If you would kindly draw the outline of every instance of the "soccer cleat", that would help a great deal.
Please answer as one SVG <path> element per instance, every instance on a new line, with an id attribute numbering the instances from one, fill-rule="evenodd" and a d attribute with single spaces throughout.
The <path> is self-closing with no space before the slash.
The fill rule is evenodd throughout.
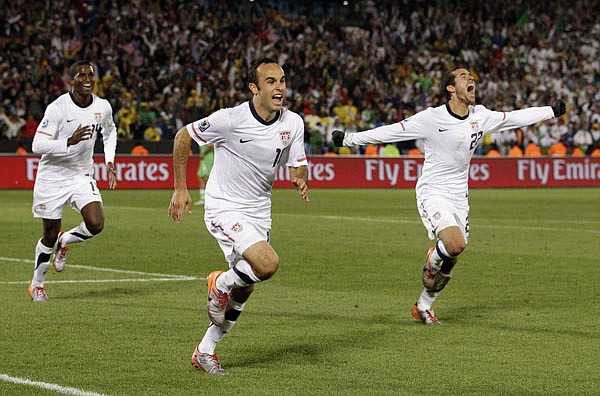
<path id="1" fill-rule="evenodd" d="M 230 297 L 228 293 L 224 293 L 216 288 L 216 280 L 222 273 L 222 271 L 214 271 L 209 274 L 207 282 L 208 290 L 207 312 L 210 319 L 216 326 L 221 327 L 223 324 L 225 317 L 225 313 Z"/>
<path id="2" fill-rule="evenodd" d="M 415 303 L 412 308 L 412 312 L 411 313 L 415 320 L 421 320 L 424 324 L 429 325 L 438 325 L 442 322 L 436 317 L 435 312 L 431 309 L 427 309 L 423 311 L 419 309 L 417 304 Z"/>
<path id="3" fill-rule="evenodd" d="M 434 251 L 435 247 L 431 247 L 427 253 L 425 263 L 423 267 L 422 277 L 422 281 L 425 288 L 429 290 L 433 289 L 433 285 L 435 280 L 435 276 L 439 269 L 435 270 L 432 266 L 430 262 L 430 254 Z"/>
<path id="4" fill-rule="evenodd" d="M 34 302 L 48 302 L 48 298 L 44 288 L 42 287 L 34 287 L 30 281 L 30 283 L 28 288 L 28 292 L 30 296 Z"/>
<path id="5" fill-rule="evenodd" d="M 435 248 L 431 247 L 428 252 L 426 258 L 422 273 L 422 281 L 423 285 L 427 291 L 432 292 L 438 292 L 444 289 L 447 284 L 453 275 L 449 274 L 445 274 L 440 271 L 440 267 L 436 268 L 431 264 L 430 259 L 431 254 Z"/>
<path id="6" fill-rule="evenodd" d="M 191 358 L 191 362 L 194 367 L 199 368 L 205 371 L 206 373 L 214 375 L 225 375 L 229 373 L 223 369 L 216 355 L 216 354 L 201 353 L 196 346 L 196 348 Z"/>
<path id="7" fill-rule="evenodd" d="M 193 204 L 196 206 L 199 206 L 204 205 L 205 202 L 204 199 L 201 199 L 197 201 Z"/>
<path id="8" fill-rule="evenodd" d="M 65 265 L 67 252 L 70 249 L 67 247 L 62 247 L 60 240 L 64 233 L 65 232 L 61 231 L 58 238 L 56 247 L 53 259 L 53 267 L 56 272 L 61 272 L 64 268 Z"/>

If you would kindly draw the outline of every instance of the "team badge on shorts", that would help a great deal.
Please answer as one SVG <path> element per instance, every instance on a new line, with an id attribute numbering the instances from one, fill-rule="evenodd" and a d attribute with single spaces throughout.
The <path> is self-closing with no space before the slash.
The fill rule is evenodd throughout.
<path id="1" fill-rule="evenodd" d="M 203 132 L 207 130 L 210 126 L 210 125 L 207 118 L 203 119 L 202 119 L 197 126 L 200 131 Z"/>
<path id="2" fill-rule="evenodd" d="M 441 216 L 440 212 L 436 212 L 433 216 L 434 220 L 439 221 L 441 217 Z"/>
<path id="3" fill-rule="evenodd" d="M 283 145 L 286 146 L 288 145 L 291 139 L 291 131 L 280 131 L 280 138 Z"/>
<path id="4" fill-rule="evenodd" d="M 233 232 L 238 232 L 238 233 L 242 231 L 243 229 L 242 225 L 239 223 L 235 223 L 231 228 Z"/>

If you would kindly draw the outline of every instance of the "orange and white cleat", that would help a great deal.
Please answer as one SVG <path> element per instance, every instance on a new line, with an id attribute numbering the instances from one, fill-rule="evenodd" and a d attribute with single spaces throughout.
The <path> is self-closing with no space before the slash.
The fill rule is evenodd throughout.
<path id="1" fill-rule="evenodd" d="M 435 313 L 432 309 L 420 310 L 415 302 L 412 308 L 412 312 L 411 313 L 414 319 L 422 322 L 427 325 L 438 325 L 442 322 L 436 317 Z"/>
<path id="2" fill-rule="evenodd" d="M 191 362 L 194 367 L 204 370 L 207 373 L 213 375 L 225 375 L 229 373 L 225 370 L 224 370 L 215 354 L 201 353 L 196 347 L 191 359 Z"/>
<path id="3" fill-rule="evenodd" d="M 225 319 L 225 313 L 230 297 L 228 293 L 225 293 L 217 289 L 216 284 L 216 280 L 224 271 L 214 271 L 209 274 L 207 282 L 208 290 L 207 312 L 210 319 L 216 326 L 221 327 Z"/>

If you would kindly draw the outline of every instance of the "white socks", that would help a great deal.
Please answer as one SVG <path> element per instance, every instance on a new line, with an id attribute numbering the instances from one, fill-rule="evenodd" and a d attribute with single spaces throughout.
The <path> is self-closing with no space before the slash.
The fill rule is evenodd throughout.
<path id="1" fill-rule="evenodd" d="M 198 350 L 202 353 L 214 354 L 217 345 L 233 327 L 244 309 L 246 303 L 240 303 L 234 300 L 230 300 L 225 315 L 225 319 L 222 326 L 219 327 L 211 323 L 208 328 L 202 340 L 198 346 Z"/>
<path id="2" fill-rule="evenodd" d="M 32 282 L 32 286 L 37 287 L 43 287 L 44 281 L 48 270 L 50 266 L 50 258 L 54 249 L 53 247 L 47 247 L 42 243 L 40 238 L 36 244 L 35 255 L 34 272 Z"/>
<path id="3" fill-rule="evenodd" d="M 69 244 L 82 242 L 87 240 L 93 237 L 93 234 L 91 234 L 85 225 L 85 222 L 82 221 L 78 226 L 64 233 L 59 239 L 62 248 L 63 247 Z"/>
<path id="4" fill-rule="evenodd" d="M 225 293 L 229 293 L 232 288 L 246 287 L 251 284 L 262 282 L 254 273 L 249 263 L 244 260 L 240 260 L 234 267 L 222 273 L 217 279 L 216 283 L 217 289 Z"/>

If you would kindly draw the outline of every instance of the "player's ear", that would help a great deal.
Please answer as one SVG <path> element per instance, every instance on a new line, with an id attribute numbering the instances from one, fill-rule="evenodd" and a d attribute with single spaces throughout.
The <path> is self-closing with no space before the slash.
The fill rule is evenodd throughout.
<path id="1" fill-rule="evenodd" d="M 249 83 L 248 85 L 251 92 L 255 95 L 257 95 L 259 93 L 259 89 L 256 84 L 252 83 Z"/>
<path id="2" fill-rule="evenodd" d="M 447 92 L 451 93 L 451 94 L 456 92 L 456 87 L 453 85 L 447 85 L 446 88 Z"/>

